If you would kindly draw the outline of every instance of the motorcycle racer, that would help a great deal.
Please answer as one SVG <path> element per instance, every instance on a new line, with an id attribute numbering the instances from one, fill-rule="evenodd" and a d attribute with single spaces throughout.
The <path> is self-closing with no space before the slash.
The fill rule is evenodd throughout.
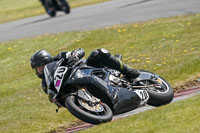
<path id="1" fill-rule="evenodd" d="M 52 86 L 54 85 L 50 85 L 53 83 L 48 83 L 47 78 L 48 74 L 46 74 L 45 73 L 45 67 L 47 67 L 53 62 L 57 62 L 62 60 L 67 65 L 72 66 L 81 59 L 85 54 L 84 50 L 81 48 L 73 51 L 63 52 L 58 53 L 56 56 L 52 57 L 50 53 L 45 50 L 39 50 L 37 51 L 32 55 L 30 60 L 32 69 L 34 69 L 36 73 L 37 76 L 42 80 L 41 82 L 43 91 L 47 94 L 50 102 L 55 102 L 53 98 L 56 93 L 55 94 L 55 90 Z M 104 49 L 95 49 L 97 50 L 93 50 L 86 60 L 86 65 L 99 68 L 103 67 L 107 67 L 113 69 L 114 69 L 120 72 L 129 80 L 137 78 L 140 74 L 140 71 L 129 67 L 127 65 L 123 64 L 121 60 L 111 54 L 108 50 Z M 48 73 L 48 71 L 46 71 L 46 73 Z"/>
<path id="2" fill-rule="evenodd" d="M 46 12 L 46 13 L 51 15 L 53 12 L 53 10 L 46 5 L 46 0 L 39 0 L 44 8 Z"/>
<path id="3" fill-rule="evenodd" d="M 62 7 L 60 7 L 57 1 L 58 0 L 39 0 L 44 8 L 47 14 L 51 16 L 52 17 L 54 17 L 56 14 L 56 10 L 60 10 L 65 12 L 66 14 L 70 13 L 70 7 L 67 1 L 68 0 L 60 0 L 60 4 L 61 3 L 66 6 Z"/>

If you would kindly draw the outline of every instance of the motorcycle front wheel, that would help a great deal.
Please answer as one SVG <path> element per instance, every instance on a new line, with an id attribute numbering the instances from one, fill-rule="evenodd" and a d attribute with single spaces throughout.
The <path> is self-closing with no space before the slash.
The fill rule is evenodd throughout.
<path id="1" fill-rule="evenodd" d="M 71 95 L 66 98 L 65 105 L 69 111 L 70 112 L 75 116 L 81 120 L 86 122 L 88 123 L 95 124 L 99 124 L 107 122 L 112 120 L 113 115 L 112 111 L 109 106 L 104 103 L 99 104 L 94 107 L 94 105 L 91 105 L 85 101 L 78 99 L 79 98 L 73 95 Z"/>

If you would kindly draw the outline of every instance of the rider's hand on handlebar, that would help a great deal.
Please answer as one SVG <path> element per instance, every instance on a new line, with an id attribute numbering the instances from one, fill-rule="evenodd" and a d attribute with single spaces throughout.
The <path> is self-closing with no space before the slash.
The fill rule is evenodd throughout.
<path id="1" fill-rule="evenodd" d="M 76 64 L 77 61 L 78 63 L 79 59 L 77 56 L 72 56 L 72 57 L 68 59 L 67 64 L 70 66 L 72 66 Z"/>

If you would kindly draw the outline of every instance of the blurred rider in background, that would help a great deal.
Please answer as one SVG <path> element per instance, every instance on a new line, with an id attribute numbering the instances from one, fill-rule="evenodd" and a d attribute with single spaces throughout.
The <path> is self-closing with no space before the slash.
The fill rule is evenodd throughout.
<path id="1" fill-rule="evenodd" d="M 53 17 L 56 15 L 56 11 L 59 10 L 59 11 L 63 11 L 67 14 L 70 13 L 70 7 L 67 1 L 68 0 L 59 0 L 61 4 L 65 6 L 60 7 L 57 1 L 55 0 L 39 0 L 45 9 L 46 13 Z"/>
<path id="2" fill-rule="evenodd" d="M 46 0 L 40 0 L 41 3 L 45 9 L 45 11 L 49 14 L 51 14 L 52 10 L 53 9 L 48 8 L 46 4 Z"/>

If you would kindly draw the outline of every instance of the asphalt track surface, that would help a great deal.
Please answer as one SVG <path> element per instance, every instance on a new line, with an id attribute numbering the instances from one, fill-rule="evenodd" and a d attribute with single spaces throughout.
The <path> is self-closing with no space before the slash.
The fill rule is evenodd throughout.
<path id="1" fill-rule="evenodd" d="M 195 87 L 185 90 L 178 92 L 180 93 L 175 94 L 174 98 L 172 102 L 175 102 L 183 100 L 196 95 L 200 95 L 200 86 L 196 87 Z M 149 110 L 154 109 L 155 107 L 147 105 L 142 107 L 141 107 L 131 111 L 115 116 L 114 116 L 112 121 L 114 121 L 124 117 L 128 117 L 128 116 L 136 114 Z M 71 128 L 68 129 L 67 128 L 66 133 L 71 133 L 86 129 L 94 126 L 94 125 L 86 123 L 86 124 L 81 125 Z"/>
<path id="2" fill-rule="evenodd" d="M 38 16 L 21 20 L 16 21 L 3 24 L 0 24 L 0 42 L 18 39 L 23 38 L 32 37 L 44 34 L 53 34 L 63 32 L 87 30 L 105 27 L 106 26 L 110 26 L 118 24 L 123 24 L 149 20 L 164 17 L 174 16 L 181 15 L 199 13 L 200 11 L 200 0 L 113 0 L 111 1 L 102 3 L 94 5 L 77 8 L 73 9 L 69 15 L 64 15 L 64 13 L 59 13 L 55 18 L 51 18 L 47 15 Z"/>

